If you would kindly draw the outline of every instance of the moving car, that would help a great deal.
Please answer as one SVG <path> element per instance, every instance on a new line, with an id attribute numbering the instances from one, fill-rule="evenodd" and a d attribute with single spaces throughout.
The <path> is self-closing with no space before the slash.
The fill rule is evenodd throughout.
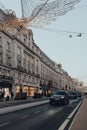
<path id="1" fill-rule="evenodd" d="M 69 93 L 70 100 L 71 99 L 76 99 L 77 97 L 77 92 L 73 91 Z"/>
<path id="2" fill-rule="evenodd" d="M 64 90 L 57 90 L 59 91 L 55 91 L 50 98 L 50 105 L 57 104 L 64 104 L 65 105 L 69 103 L 69 95 L 68 91 Z"/>

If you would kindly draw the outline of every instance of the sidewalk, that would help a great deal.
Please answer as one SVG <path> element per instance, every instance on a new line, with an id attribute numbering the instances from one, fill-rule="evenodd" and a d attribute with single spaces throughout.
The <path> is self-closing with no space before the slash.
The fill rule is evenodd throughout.
<path id="1" fill-rule="evenodd" d="M 48 103 L 49 101 L 49 99 L 45 97 L 44 98 L 34 99 L 33 98 L 26 100 L 10 101 L 8 101 L 0 102 L 0 105 L 2 105 L 4 106 L 0 108 L 0 115 L 6 114 L 12 112 L 13 112 L 24 109 L 32 107 L 39 105 Z"/>
<path id="2" fill-rule="evenodd" d="M 87 97 L 85 97 L 81 106 L 79 109 L 79 110 L 72 124 L 71 123 L 71 127 L 68 129 L 71 130 L 87 130 Z"/>
<path id="3" fill-rule="evenodd" d="M 24 100 L 14 100 L 4 101 L 0 101 L 0 108 L 11 106 L 19 105 L 23 104 L 28 103 L 39 101 L 46 100 L 50 98 L 43 96 L 45 97 L 40 98 L 36 98 L 30 97 L 28 99 Z"/>

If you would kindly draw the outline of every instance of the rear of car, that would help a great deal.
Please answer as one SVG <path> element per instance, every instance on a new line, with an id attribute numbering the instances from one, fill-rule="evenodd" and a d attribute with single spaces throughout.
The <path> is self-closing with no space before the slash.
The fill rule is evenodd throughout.
<path id="1" fill-rule="evenodd" d="M 74 91 L 70 92 L 70 96 L 69 94 L 70 99 L 76 99 L 77 97 L 77 92 L 72 92 Z"/>
<path id="2" fill-rule="evenodd" d="M 50 98 L 50 105 L 57 104 L 65 104 L 65 105 L 69 103 L 69 95 L 68 91 L 62 90 L 58 90 L 60 91 L 55 91 L 51 97 Z"/>

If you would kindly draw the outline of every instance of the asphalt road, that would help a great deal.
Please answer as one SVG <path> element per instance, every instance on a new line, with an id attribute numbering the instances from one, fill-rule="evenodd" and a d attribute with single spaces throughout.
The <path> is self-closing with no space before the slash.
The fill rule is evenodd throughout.
<path id="1" fill-rule="evenodd" d="M 51 106 L 48 104 L 43 105 L 27 109 L 4 115 L 0 116 L 0 129 L 7 130 L 58 130 L 58 129 L 67 117 L 73 110 L 77 105 L 79 101 L 71 101 L 71 103 L 70 104 L 65 106 L 63 105 L 59 105 Z"/>

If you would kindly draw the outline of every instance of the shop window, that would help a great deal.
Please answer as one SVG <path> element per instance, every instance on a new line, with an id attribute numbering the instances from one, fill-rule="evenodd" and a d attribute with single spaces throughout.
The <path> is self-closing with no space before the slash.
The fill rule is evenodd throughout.
<path id="1" fill-rule="evenodd" d="M 18 86 L 16 86 L 16 93 L 19 93 L 20 91 L 20 87 Z"/>
<path id="2" fill-rule="evenodd" d="M 6 61 L 8 66 L 11 66 L 11 57 L 7 55 L 6 57 Z"/>
<path id="3" fill-rule="evenodd" d="M 30 70 L 30 63 L 28 63 L 28 73 Z"/>
<path id="4" fill-rule="evenodd" d="M 24 44 L 26 44 L 26 39 L 24 37 Z"/>
<path id="5" fill-rule="evenodd" d="M 34 51 L 34 46 L 32 46 L 32 51 Z"/>
<path id="6" fill-rule="evenodd" d="M 21 73 L 18 73 L 18 79 L 21 80 Z"/>
<path id="7" fill-rule="evenodd" d="M 18 60 L 17 62 L 17 66 L 20 67 L 21 67 L 21 61 Z"/>
<path id="8" fill-rule="evenodd" d="M 3 69 L 3 75 L 6 75 L 6 69 Z"/>
<path id="9" fill-rule="evenodd" d="M 28 78 L 28 82 L 30 82 L 31 77 L 29 75 Z"/>
<path id="10" fill-rule="evenodd" d="M 28 46 L 30 49 L 30 42 L 28 42 Z"/>
<path id="11" fill-rule="evenodd" d="M 7 70 L 7 76 L 10 76 L 10 70 Z"/>
<path id="12" fill-rule="evenodd" d="M 25 70 L 26 68 L 26 61 L 27 60 L 23 59 L 23 66 Z"/>
<path id="13" fill-rule="evenodd" d="M 29 96 L 34 96 L 34 91 L 35 91 L 34 87 L 29 87 Z"/>
<path id="14" fill-rule="evenodd" d="M 23 88 L 23 92 L 27 93 L 27 96 L 34 96 L 34 91 L 35 91 L 34 87 L 30 86 L 24 86 Z"/>

